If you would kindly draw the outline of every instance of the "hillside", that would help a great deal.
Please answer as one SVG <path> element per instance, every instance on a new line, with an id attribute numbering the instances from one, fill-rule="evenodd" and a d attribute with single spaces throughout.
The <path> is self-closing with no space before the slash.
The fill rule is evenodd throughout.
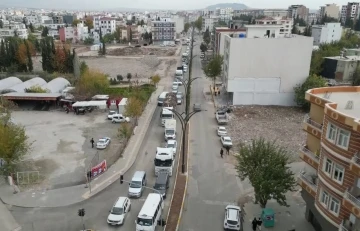
<path id="1" fill-rule="evenodd" d="M 238 3 L 218 3 L 220 4 L 211 5 L 205 8 L 211 10 L 215 10 L 217 8 L 232 8 L 234 10 L 248 9 L 249 7 L 244 4 Z"/>

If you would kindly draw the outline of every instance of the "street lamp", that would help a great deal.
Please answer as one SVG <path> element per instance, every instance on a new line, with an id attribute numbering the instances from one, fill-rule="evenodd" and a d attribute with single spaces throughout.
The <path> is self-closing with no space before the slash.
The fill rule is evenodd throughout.
<path id="1" fill-rule="evenodd" d="M 189 110 L 189 106 L 188 91 L 190 95 L 189 89 L 193 81 L 202 77 L 197 77 L 195 78 L 190 78 L 186 80 L 181 79 L 177 79 L 183 84 L 185 91 L 185 112 L 188 112 Z"/>
<path id="2" fill-rule="evenodd" d="M 197 111 L 193 111 L 187 114 L 183 112 L 184 113 L 180 113 L 172 109 L 168 109 L 171 110 L 173 112 L 180 121 L 181 122 L 182 134 L 183 138 L 182 136 L 182 173 L 185 173 L 185 143 L 187 126 L 189 121 L 191 117 L 197 113 L 203 111 L 201 110 Z"/>

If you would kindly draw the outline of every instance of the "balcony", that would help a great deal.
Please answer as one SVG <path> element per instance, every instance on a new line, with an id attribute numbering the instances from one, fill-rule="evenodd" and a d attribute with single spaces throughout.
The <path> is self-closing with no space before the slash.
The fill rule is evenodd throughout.
<path id="1" fill-rule="evenodd" d="M 311 195 L 314 197 L 316 196 L 317 186 L 317 176 L 315 175 L 309 175 L 303 172 L 301 172 L 298 177 L 298 184 Z"/>
<path id="2" fill-rule="evenodd" d="M 346 225 L 345 224 L 344 220 L 343 220 L 339 227 L 339 231 L 351 231 L 349 230 L 348 230 Z"/>
<path id="3" fill-rule="evenodd" d="M 358 157 L 359 153 L 356 153 L 352 159 L 351 158 L 350 166 L 350 170 L 355 174 L 358 176 L 360 176 L 360 158 Z"/>
<path id="4" fill-rule="evenodd" d="M 306 145 L 304 145 L 304 146 L 300 148 L 300 152 L 299 154 L 301 159 L 312 167 L 316 169 L 318 169 L 319 165 L 319 156 L 314 153 L 308 149 Z"/>
<path id="5" fill-rule="evenodd" d="M 322 129 L 323 125 L 318 123 L 313 120 L 307 115 L 305 115 L 304 120 L 303 130 L 304 130 L 310 134 L 311 134 L 316 137 L 320 139 L 321 139 L 321 137 Z"/>
<path id="6" fill-rule="evenodd" d="M 356 189 L 348 190 L 346 191 L 344 197 L 343 202 L 342 200 L 342 205 L 348 209 L 350 211 L 358 218 L 360 218 L 360 189 L 358 188 L 354 188 Z"/>

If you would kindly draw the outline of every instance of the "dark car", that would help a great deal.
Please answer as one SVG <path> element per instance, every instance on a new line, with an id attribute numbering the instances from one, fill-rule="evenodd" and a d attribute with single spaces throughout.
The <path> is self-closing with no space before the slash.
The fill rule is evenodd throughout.
<path id="1" fill-rule="evenodd" d="M 155 183 L 155 184 L 153 188 L 157 191 L 162 195 L 165 200 L 167 192 L 167 191 L 169 187 L 169 174 L 166 172 L 160 172 L 157 177 Z"/>
<path id="2" fill-rule="evenodd" d="M 202 111 L 201 110 L 201 105 L 199 103 L 195 103 L 193 106 L 193 110 L 196 112 Z"/>

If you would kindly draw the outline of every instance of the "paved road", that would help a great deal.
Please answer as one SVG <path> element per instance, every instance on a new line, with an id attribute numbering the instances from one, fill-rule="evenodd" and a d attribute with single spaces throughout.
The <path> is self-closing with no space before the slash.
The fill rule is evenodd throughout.
<path id="1" fill-rule="evenodd" d="M 240 184 L 235 175 L 236 173 L 232 165 L 227 163 L 228 159 L 226 155 L 222 160 L 219 153 L 221 147 L 219 138 L 216 134 L 216 129 L 217 125 L 215 121 L 214 114 L 215 111 L 212 102 L 204 97 L 203 88 L 209 86 L 210 81 L 204 77 L 201 67 L 199 45 L 194 46 L 194 55 L 198 55 L 193 61 L 193 68 L 192 77 L 203 77 L 193 82 L 191 99 L 193 103 L 198 102 L 202 104 L 202 107 L 209 111 L 198 113 L 191 118 L 190 137 L 189 181 L 186 201 L 180 227 L 180 231 L 197 231 L 222 230 L 223 224 L 225 204 L 236 203 L 237 197 L 243 188 Z M 197 37 L 197 41 L 202 40 Z"/>
<path id="2" fill-rule="evenodd" d="M 24 231 L 47 231 L 82 230 L 81 218 L 76 215 L 79 208 L 84 208 L 86 212 L 85 219 L 86 228 L 92 228 L 99 231 L 118 230 L 135 230 L 135 220 L 148 194 L 153 191 L 146 190 L 141 199 L 131 199 L 132 205 L 131 210 L 125 220 L 125 224 L 121 227 L 112 227 L 107 224 L 106 220 L 110 210 L 117 197 L 127 195 L 128 185 L 125 183 L 121 185 L 117 181 L 106 189 L 88 200 L 77 204 L 60 208 L 25 208 L 13 207 L 10 209 L 14 217 L 22 227 Z M 136 170 L 146 170 L 148 179 L 148 187 L 152 187 L 155 182 L 153 160 L 155 156 L 156 147 L 164 145 L 163 130 L 164 128 L 160 126 L 160 108 L 157 108 L 151 122 L 144 141 L 135 164 L 124 176 L 124 180 L 130 181 L 133 174 Z M 175 177 L 171 177 L 170 188 L 165 203 L 164 216 L 166 218 L 172 194 Z M 164 80 L 169 90 L 171 80 Z M 178 124 L 178 139 L 180 136 L 180 124 Z M 156 230 L 162 230 L 159 226 Z M 177 174 L 175 170 L 174 176 Z M 176 161 L 175 166 L 178 166 Z"/>

